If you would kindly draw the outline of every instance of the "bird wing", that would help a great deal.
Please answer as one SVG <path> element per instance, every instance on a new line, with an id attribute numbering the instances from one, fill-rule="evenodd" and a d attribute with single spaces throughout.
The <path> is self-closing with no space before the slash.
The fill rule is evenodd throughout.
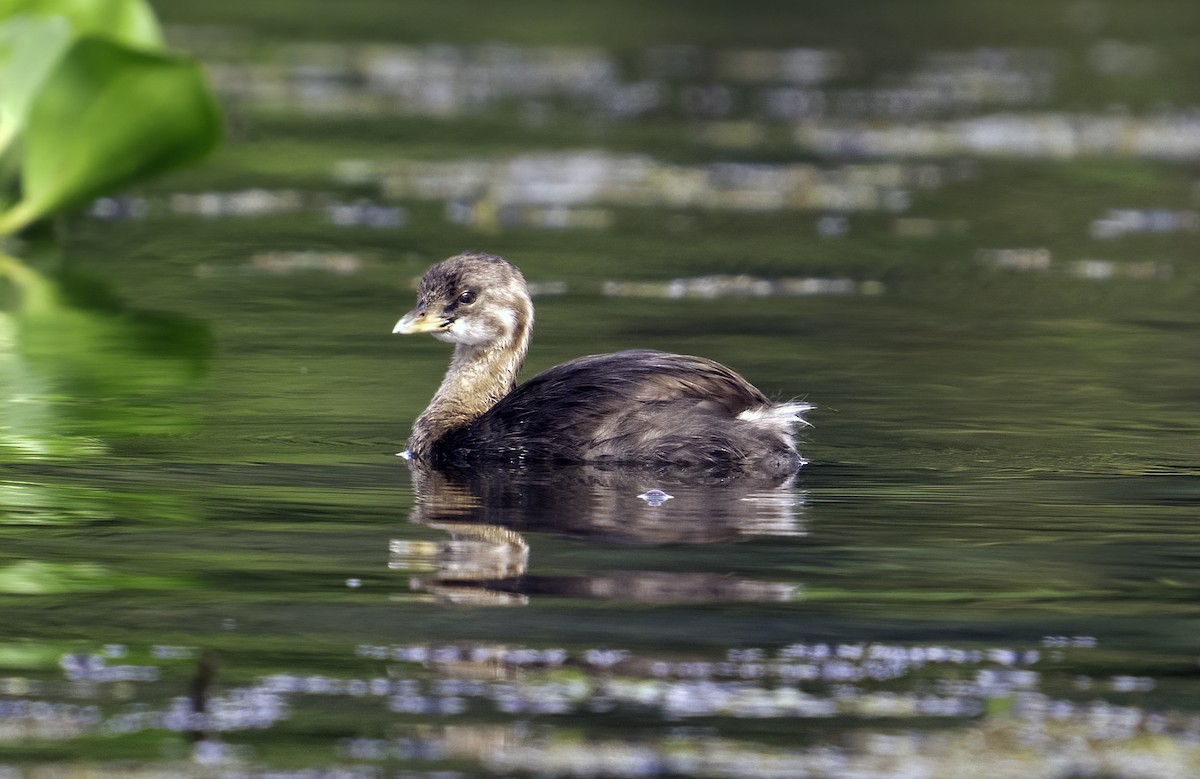
<path id="1" fill-rule="evenodd" d="M 551 368 L 519 386 L 464 431 L 463 446 L 471 447 L 470 441 L 500 442 L 507 451 L 490 453 L 520 458 L 522 452 L 552 452 L 558 449 L 593 448 L 598 456 L 605 451 L 605 442 L 614 447 L 628 447 L 633 439 L 643 443 L 669 436 L 684 441 L 694 438 L 698 430 L 705 434 L 713 428 L 702 420 L 732 420 L 745 410 L 770 405 L 769 399 L 738 374 L 712 360 L 649 350 L 632 350 L 617 353 L 579 358 Z"/>

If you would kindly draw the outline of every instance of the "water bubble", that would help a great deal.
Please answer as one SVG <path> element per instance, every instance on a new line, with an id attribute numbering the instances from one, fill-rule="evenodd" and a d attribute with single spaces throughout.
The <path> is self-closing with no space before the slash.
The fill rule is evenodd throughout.
<path id="1" fill-rule="evenodd" d="M 653 488 L 637 496 L 651 506 L 659 506 L 665 503 L 666 501 L 675 498 L 661 489 Z"/>

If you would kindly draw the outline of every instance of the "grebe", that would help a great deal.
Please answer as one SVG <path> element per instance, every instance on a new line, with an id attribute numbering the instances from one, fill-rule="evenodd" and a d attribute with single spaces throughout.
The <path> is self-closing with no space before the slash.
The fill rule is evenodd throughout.
<path id="1" fill-rule="evenodd" d="M 794 431 L 812 405 L 801 402 L 775 403 L 734 371 L 708 359 L 648 350 L 633 350 L 578 358 L 552 368 L 517 386 L 514 379 L 525 358 L 531 335 L 534 312 L 524 277 L 516 267 L 498 256 L 468 252 L 431 266 L 419 283 L 416 308 L 403 316 L 392 331 L 399 334 L 426 333 L 456 346 L 449 368 L 427 409 L 417 418 L 407 445 L 410 459 L 434 465 L 491 461 L 550 461 L 728 468 L 750 472 L 792 473 L 803 463 L 793 444 Z"/>

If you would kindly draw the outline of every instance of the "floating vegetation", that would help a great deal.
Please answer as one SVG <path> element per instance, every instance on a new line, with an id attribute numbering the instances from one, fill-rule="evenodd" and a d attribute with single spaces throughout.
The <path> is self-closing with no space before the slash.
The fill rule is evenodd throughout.
<path id="1" fill-rule="evenodd" d="M 858 281 L 846 278 L 796 278 L 766 279 L 742 275 L 711 275 L 698 277 L 674 279 L 666 282 L 605 281 L 602 294 L 613 297 L 690 298 L 713 299 L 727 297 L 791 297 L 821 295 L 877 295 L 884 292 L 884 285 L 877 281 Z"/>
<path id="2" fill-rule="evenodd" d="M 692 119 L 744 118 L 795 121 L 825 117 L 918 118 L 975 110 L 1045 104 L 1052 98 L 1063 65 L 1064 55 L 1046 48 L 986 48 L 927 52 L 905 73 L 895 73 L 886 86 L 851 86 L 837 82 L 865 65 L 862 54 L 806 47 L 741 49 L 675 45 L 647 47 L 622 64 L 613 52 L 586 46 L 459 45 L 442 43 L 419 45 L 336 43 L 288 44 L 272 47 L 268 61 L 256 60 L 253 43 L 242 31 L 230 31 L 224 51 L 198 28 L 171 27 L 171 39 L 209 59 L 215 89 L 242 110 L 317 114 L 430 116 L 444 118 L 475 115 L 508 104 L 538 105 L 537 121 L 545 122 L 573 109 L 610 120 L 628 120 L 663 111 Z M 1110 76 L 1145 60 L 1105 49 L 1092 53 L 1091 61 Z"/>
<path id="3" fill-rule="evenodd" d="M 1086 259 L 1072 262 L 1068 265 L 1067 272 L 1072 275 L 1087 279 L 1102 281 L 1121 278 L 1130 279 L 1147 279 L 1165 281 L 1172 279 L 1174 275 L 1173 267 L 1169 264 L 1151 261 L 1117 261 L 1093 259 Z"/>
<path id="4" fill-rule="evenodd" d="M 1174 268 L 1170 264 L 1152 261 L 1117 261 L 1097 259 L 1082 259 L 1065 263 L 1064 270 L 1068 275 L 1092 280 L 1103 281 L 1115 279 L 1133 279 L 1167 281 L 1174 277 Z M 1012 249 L 981 249 L 976 252 L 976 260 L 992 267 L 1025 272 L 1048 272 L 1054 267 L 1051 250 L 1044 248 L 1016 248 Z"/>
<path id="5" fill-rule="evenodd" d="M 655 110 L 674 109 L 693 117 L 725 116 L 736 110 L 729 93 L 734 88 L 762 89 L 771 86 L 814 87 L 844 74 L 848 59 L 842 52 L 812 48 L 711 50 L 689 45 L 652 47 L 640 51 L 638 72 L 625 76 L 615 54 L 595 46 L 524 46 L 502 43 L 471 45 L 436 43 L 421 45 L 338 43 L 301 43 L 271 47 L 269 61 L 255 61 L 254 42 L 241 30 L 223 36 L 228 46 L 214 48 L 209 31 L 177 25 L 170 30 L 173 41 L 207 55 L 217 91 L 243 110 L 313 114 L 429 116 L 443 118 L 475 115 L 503 105 L 535 103 L 541 107 L 538 121 L 546 121 L 560 104 L 614 120 L 635 118 Z"/>
<path id="6" fill-rule="evenodd" d="M 359 254 L 346 252 L 295 251 L 273 251 L 254 254 L 248 261 L 229 269 L 210 263 L 202 263 L 196 266 L 195 275 L 201 278 L 216 277 L 229 270 L 242 275 L 286 275 L 309 272 L 321 272 L 341 276 L 350 276 L 360 273 L 366 265 L 366 260 Z"/>
<path id="7" fill-rule="evenodd" d="M 321 213 L 328 223 L 340 226 L 393 229 L 405 227 L 409 218 L 407 210 L 397 205 L 381 204 L 362 198 L 348 202 L 337 200 L 329 195 L 289 189 L 277 190 L 252 189 L 237 192 L 174 193 L 164 199 L 135 196 L 103 197 L 91 203 L 89 214 L 95 218 L 111 221 L 141 220 L 166 216 L 193 216 L 207 219 L 264 217 L 284 214 Z"/>
<path id="8" fill-rule="evenodd" d="M 1190 113 L 1167 114 L 1146 117 L 1038 112 L 1034 113 L 1002 113 L 956 120 L 920 123 L 852 120 L 808 121 L 795 126 L 792 140 L 801 148 L 833 158 L 844 157 L 940 158 L 961 156 L 1037 159 L 1126 158 L 1177 160 L 1200 159 L 1200 118 Z"/>
<path id="9" fill-rule="evenodd" d="M 977 251 L 975 256 L 977 261 L 994 267 L 1022 271 L 1044 271 L 1049 270 L 1052 264 L 1052 254 L 1050 250 L 1042 247 L 1032 248 L 983 249 Z"/>
<path id="10" fill-rule="evenodd" d="M 894 231 L 897 236 L 909 238 L 929 238 L 947 235 L 963 235 L 969 230 L 969 222 L 964 219 L 939 219 L 911 217 L 897 218 L 893 224 Z"/>
<path id="11" fill-rule="evenodd" d="M 542 776 L 711 776 L 741 778 L 846 775 L 956 777 L 972 765 L 971 775 L 1001 779 L 1012 776 L 1057 777 L 1100 771 L 1115 778 L 1192 776 L 1200 765 L 1200 718 L 1195 713 L 1145 709 L 1135 701 L 1153 679 L 1119 676 L 1097 682 L 1091 693 L 1129 698 L 1124 702 L 1046 692 L 1060 684 L 1062 654 L 1095 652 L 1095 638 L 1048 636 L 1043 649 L 1012 647 L 973 648 L 939 644 L 797 642 L 774 649 L 732 648 L 717 656 L 646 653 L 611 647 L 539 647 L 485 643 L 359 645 L 352 651 L 357 664 L 373 670 L 345 676 L 282 670 L 186 696 L 163 686 L 199 661 L 198 679 L 215 679 L 214 660 L 192 647 L 164 646 L 138 652 L 148 664 L 110 665 L 129 652 L 122 645 L 61 656 L 62 678 L 0 677 L 0 744 L 23 745 L 88 738 L 110 739 L 154 731 L 192 736 L 193 768 L 172 761 L 176 773 L 189 776 L 212 763 L 235 766 L 246 776 L 268 771 L 255 736 L 302 718 L 311 727 L 331 712 L 357 711 L 371 723 L 385 717 L 389 736 L 343 735 L 319 737 L 308 746 L 341 776 L 378 776 L 365 768 L 401 760 L 409 767 L 462 777 L 463 760 L 487 772 L 532 772 Z M 710 725 L 732 719 L 777 722 L 768 741 L 739 739 Z M 828 742 L 803 722 L 857 723 L 846 737 Z M 624 723 L 619 739 L 601 724 L 609 720 Z M 520 719 L 495 725 L 495 715 Z M 593 723 L 580 739 L 579 722 Z M 290 775 L 280 767 L 271 776 Z"/>
<path id="12" fill-rule="evenodd" d="M 468 118 L 516 106 L 525 124 L 539 127 L 581 116 L 611 124 L 672 116 L 700 127 L 694 138 L 720 146 L 743 148 L 763 142 L 775 127 L 789 128 L 794 146 L 830 156 L 951 157 L 961 155 L 1054 159 L 1092 157 L 1194 159 L 1200 156 L 1200 120 L 1191 111 L 1158 108 L 1153 115 L 1141 116 L 1110 110 L 1065 112 L 1046 110 L 1059 96 L 1061 74 L 1082 69 L 1098 79 L 1152 79 L 1164 64 L 1163 52 L 1152 46 L 1105 39 L 1079 52 L 1040 47 L 981 48 L 922 52 L 906 70 L 887 69 L 870 83 L 851 78 L 870 71 L 870 54 L 811 48 L 709 48 L 687 45 L 649 47 L 625 59 L 599 47 L 572 46 L 340 43 L 261 44 L 243 30 L 228 30 L 215 45 L 211 29 L 171 27 L 171 39 L 207 58 L 214 87 L 236 111 L 331 116 L 415 116 Z"/>
<path id="13" fill-rule="evenodd" d="M 296 190 L 279 190 L 252 189 L 238 192 L 173 193 L 165 203 L 167 212 L 176 215 L 188 215 L 209 218 L 234 217 L 250 217 L 298 212 L 309 207 L 310 194 Z"/>
<path id="14" fill-rule="evenodd" d="M 537 205 L 560 208 L 594 205 L 742 211 L 823 210 L 851 211 L 902 210 L 907 207 L 906 190 L 934 190 L 944 185 L 948 176 L 939 165 L 924 163 L 865 163 L 832 167 L 808 163 L 778 164 L 727 162 L 698 165 L 666 163 L 642 154 L 620 154 L 604 151 L 526 153 L 497 159 L 411 160 L 371 163 L 360 160 L 345 160 L 334 169 L 334 180 L 347 184 L 375 181 L 387 197 L 465 203 L 489 203 L 491 208 Z"/>
<path id="15" fill-rule="evenodd" d="M 611 209 L 599 208 L 574 208 L 562 206 L 506 205 L 501 207 L 489 200 L 475 201 L 451 201 L 446 204 L 445 217 L 448 222 L 465 225 L 484 231 L 525 227 L 540 229 L 579 229 L 606 230 L 613 226 L 615 215 Z"/>
<path id="16" fill-rule="evenodd" d="M 360 199 L 350 203 L 332 202 L 325 206 L 325 212 L 329 222 L 336 225 L 390 229 L 401 228 L 407 225 L 408 215 L 406 210 L 398 206 L 377 204 L 365 199 Z"/>
<path id="17" fill-rule="evenodd" d="M 498 159 L 406 160 L 378 163 L 347 159 L 334 167 L 333 182 L 342 187 L 376 185 L 386 200 L 443 201 L 445 221 L 487 231 L 515 228 L 607 230 L 615 225 L 617 208 L 660 208 L 765 212 L 788 210 L 834 211 L 844 233 L 845 212 L 874 211 L 902 212 L 910 206 L 910 191 L 942 188 L 949 175 L 938 166 L 927 164 L 876 163 L 835 166 L 722 162 L 705 165 L 668 164 L 646 156 L 593 151 L 533 153 Z M 398 229 L 409 225 L 407 208 L 362 198 L 347 202 L 326 194 L 289 189 L 253 189 L 236 192 L 174 193 L 166 197 L 103 197 L 92 204 L 88 213 L 102 220 L 139 220 L 167 216 L 194 216 L 208 219 L 249 218 L 289 214 L 321 213 L 329 223 L 341 226 Z"/>
<path id="18" fill-rule="evenodd" d="M 1146 233 L 1157 234 L 1194 233 L 1200 232 L 1200 213 L 1193 211 L 1174 211 L 1162 209 L 1141 210 L 1137 209 L 1109 209 L 1102 218 L 1093 221 L 1090 227 L 1091 236 L 1098 239 L 1115 239 L 1126 235 Z"/>

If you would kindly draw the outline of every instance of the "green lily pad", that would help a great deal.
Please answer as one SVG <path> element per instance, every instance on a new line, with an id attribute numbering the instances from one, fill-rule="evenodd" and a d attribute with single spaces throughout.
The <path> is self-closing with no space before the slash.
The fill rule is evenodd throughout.
<path id="1" fill-rule="evenodd" d="M 5 9 L 0 12 L 0 18 L 26 14 L 41 16 L 57 16 L 68 20 L 76 36 L 93 35 L 103 37 L 129 45 L 150 48 L 161 48 L 163 43 L 161 30 L 152 10 L 144 0 L 8 0 Z"/>
<path id="2" fill-rule="evenodd" d="M 13 232 L 40 218 L 129 183 L 199 159 L 214 147 L 220 136 L 220 116 L 197 64 L 187 59 L 132 49 L 106 40 L 87 38 L 78 41 L 63 55 L 31 105 L 24 134 L 21 201 L 0 218 L 0 234 Z"/>
<path id="3" fill-rule="evenodd" d="M 6 151 L 24 126 L 30 105 L 38 90 L 72 40 L 70 21 L 60 16 L 41 16 L 25 14 L 0 22 L 0 153 Z"/>

